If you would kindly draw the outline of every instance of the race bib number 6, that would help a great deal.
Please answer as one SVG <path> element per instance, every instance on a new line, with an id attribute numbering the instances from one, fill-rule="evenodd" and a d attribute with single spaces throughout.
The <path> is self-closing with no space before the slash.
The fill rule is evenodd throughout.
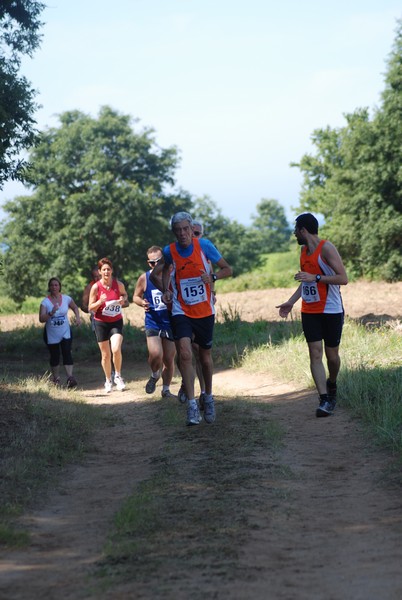
<path id="1" fill-rule="evenodd" d="M 162 299 L 162 292 L 158 290 L 152 290 L 151 292 L 153 305 L 155 310 L 157 311 L 164 310 L 167 308 Z"/>
<path id="2" fill-rule="evenodd" d="M 302 285 L 302 298 L 305 302 L 309 303 L 313 303 L 321 301 L 320 300 L 317 284 L 316 282 L 310 283 L 306 283 L 305 281 Z"/>
<path id="3" fill-rule="evenodd" d="M 185 304 L 190 305 L 198 304 L 207 300 L 207 294 L 205 285 L 200 276 L 193 278 L 189 278 L 180 280 L 180 285 L 182 297 Z"/>

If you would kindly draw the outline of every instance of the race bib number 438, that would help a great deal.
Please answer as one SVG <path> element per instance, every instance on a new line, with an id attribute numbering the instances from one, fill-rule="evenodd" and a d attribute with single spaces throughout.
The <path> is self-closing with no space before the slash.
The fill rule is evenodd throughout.
<path id="1" fill-rule="evenodd" d="M 113 300 L 105 302 L 105 307 L 104 307 L 102 311 L 102 315 L 110 317 L 115 317 L 121 314 L 121 306 L 119 302 L 119 300 Z"/>
<path id="2" fill-rule="evenodd" d="M 187 305 L 192 305 L 197 304 L 203 302 L 207 300 L 207 294 L 205 285 L 200 276 L 193 278 L 181 279 L 180 284 L 181 292 L 183 300 Z"/>

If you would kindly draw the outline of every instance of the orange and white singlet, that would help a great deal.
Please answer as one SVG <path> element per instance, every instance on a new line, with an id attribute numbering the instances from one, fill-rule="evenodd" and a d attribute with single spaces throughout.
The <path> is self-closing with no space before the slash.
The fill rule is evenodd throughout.
<path id="1" fill-rule="evenodd" d="M 174 242 L 169 247 L 173 262 L 173 269 L 171 275 L 171 282 L 173 290 L 172 315 L 185 315 L 192 318 L 203 318 L 215 314 L 215 310 L 210 285 L 203 282 L 201 276 L 203 272 L 211 273 L 211 267 L 205 255 L 202 250 L 198 239 L 193 238 L 192 242 L 193 246 L 193 252 L 187 257 L 182 257 L 179 253 Z"/>
<path id="2" fill-rule="evenodd" d="M 320 313 L 335 314 L 344 312 L 343 305 L 339 285 L 330 284 L 313 282 L 302 282 L 301 294 L 302 296 L 302 313 Z M 335 271 L 325 262 L 321 255 L 322 248 L 326 241 L 322 239 L 312 254 L 307 254 L 307 246 L 302 247 L 300 258 L 300 270 L 312 274 L 335 275 Z"/>

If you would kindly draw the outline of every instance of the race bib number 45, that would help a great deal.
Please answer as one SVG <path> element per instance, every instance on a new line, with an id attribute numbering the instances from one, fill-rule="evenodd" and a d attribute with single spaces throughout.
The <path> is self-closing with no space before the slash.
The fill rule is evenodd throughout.
<path id="1" fill-rule="evenodd" d="M 189 278 L 180 280 L 180 285 L 182 297 L 185 304 L 190 305 L 198 304 L 207 300 L 207 294 L 205 285 L 200 276 L 193 278 Z"/>
<path id="2" fill-rule="evenodd" d="M 302 285 L 302 298 L 305 302 L 309 303 L 313 303 L 321 301 L 320 300 L 317 284 L 316 282 L 310 283 L 306 283 L 305 281 Z"/>

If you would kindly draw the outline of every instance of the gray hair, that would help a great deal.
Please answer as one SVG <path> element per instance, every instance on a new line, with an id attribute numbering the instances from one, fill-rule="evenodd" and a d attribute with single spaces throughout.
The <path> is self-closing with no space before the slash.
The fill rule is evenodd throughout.
<path id="1" fill-rule="evenodd" d="M 201 232 L 203 233 L 204 229 L 203 223 L 198 219 L 194 219 L 196 220 L 193 220 L 193 226 L 196 225 L 197 225 L 201 228 Z"/>
<path id="2" fill-rule="evenodd" d="M 191 216 L 188 212 L 182 211 L 180 211 L 172 216 L 170 223 L 171 229 L 173 230 L 175 224 L 179 222 L 184 220 L 188 221 L 190 225 L 193 225 L 193 220 Z"/>

